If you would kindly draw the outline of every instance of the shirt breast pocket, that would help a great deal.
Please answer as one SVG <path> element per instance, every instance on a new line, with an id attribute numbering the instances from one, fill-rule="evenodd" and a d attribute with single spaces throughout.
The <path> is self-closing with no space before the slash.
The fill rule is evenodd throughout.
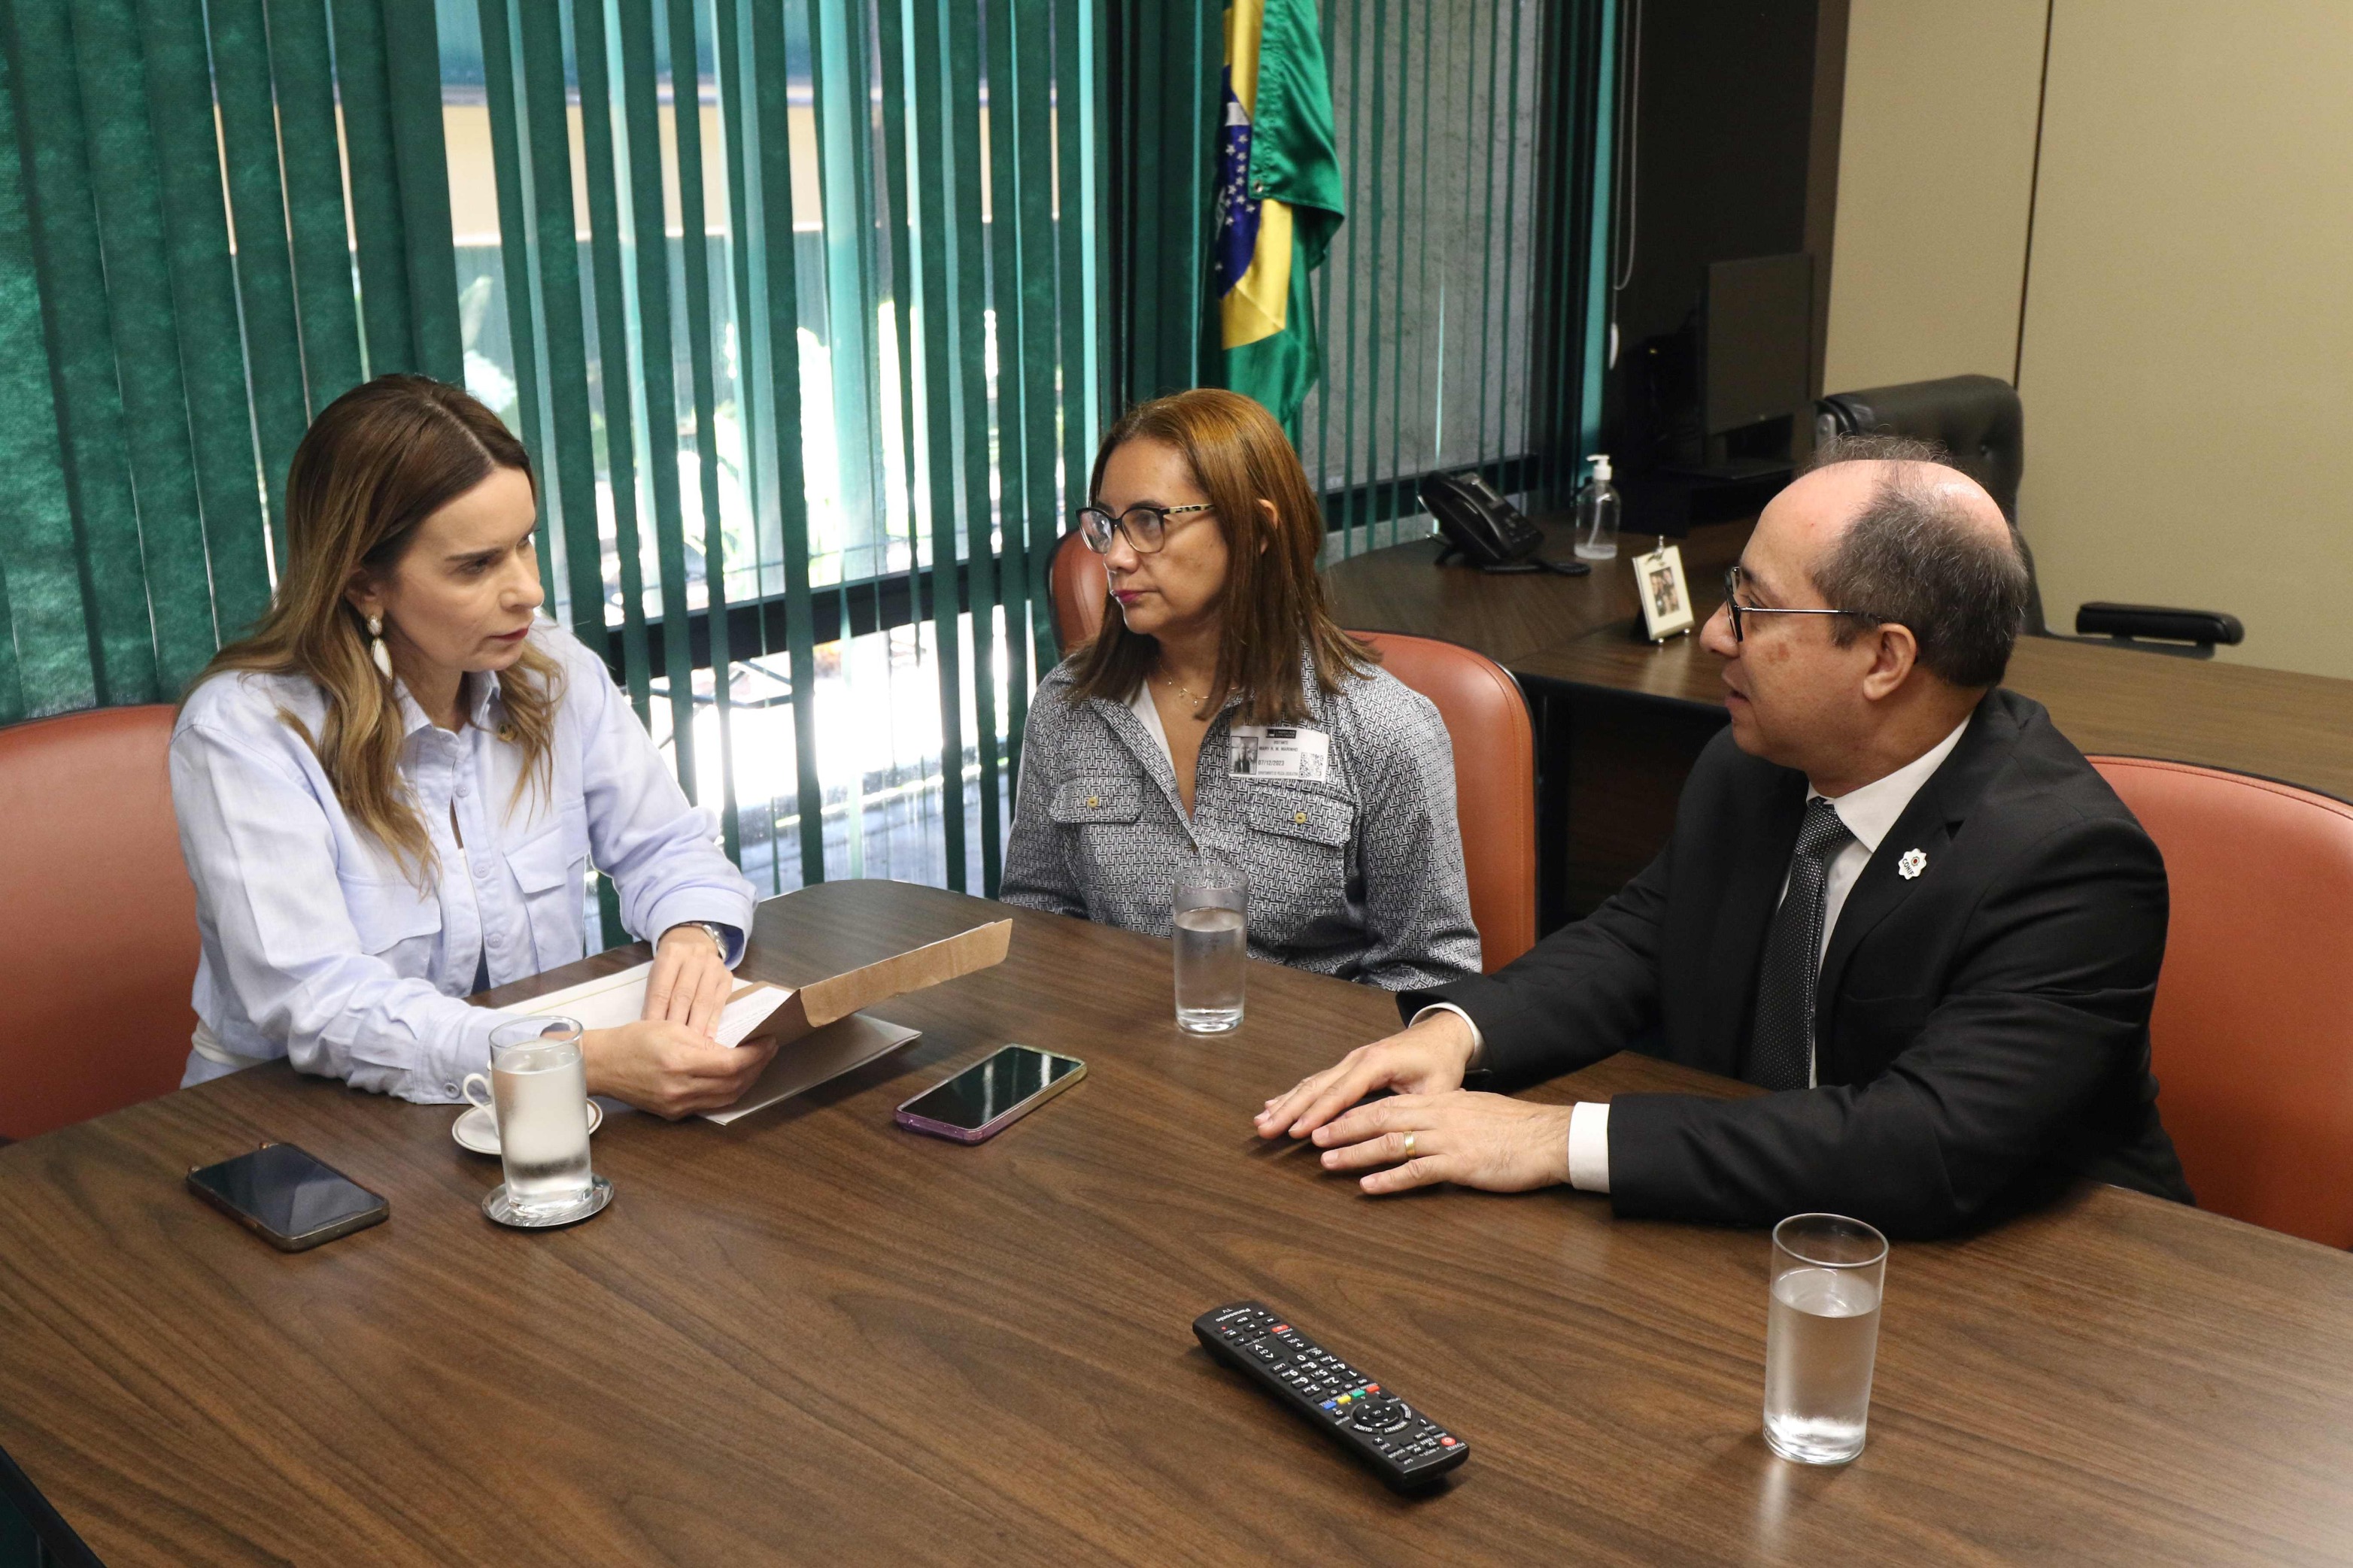
<path id="1" fill-rule="evenodd" d="M 1341 915 L 1347 900 L 1348 847 L 1355 832 L 1356 807 L 1350 801 L 1310 791 L 1255 782 L 1249 784 L 1250 867 L 1250 926 L 1254 940 L 1279 946 L 1301 938 L 1321 919 Z"/>
<path id="2" fill-rule="evenodd" d="M 508 865 L 522 893 L 538 968 L 543 971 L 586 955 L 584 904 L 588 859 L 585 815 L 566 812 L 543 831 L 505 851 Z"/>
<path id="3" fill-rule="evenodd" d="M 1131 881 L 1145 867 L 1138 829 L 1144 804 L 1142 781 L 1116 776 L 1072 778 L 1055 788 L 1049 810 L 1084 871 L 1081 884 L 1085 890 Z"/>
<path id="4" fill-rule="evenodd" d="M 341 884 L 344 900 L 363 952 L 388 963 L 404 978 L 427 975 L 434 948 L 444 921 L 438 899 L 404 879 L 343 879 Z"/>

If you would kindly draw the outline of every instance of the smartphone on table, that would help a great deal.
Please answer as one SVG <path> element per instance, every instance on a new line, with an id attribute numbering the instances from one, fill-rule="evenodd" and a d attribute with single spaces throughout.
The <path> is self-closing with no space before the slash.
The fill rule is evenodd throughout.
<path id="1" fill-rule="evenodd" d="M 282 1251 L 302 1251 L 384 1221 L 389 1215 L 388 1202 L 291 1143 L 266 1142 L 252 1151 L 209 1166 L 190 1168 L 187 1184 L 199 1196 Z"/>
<path id="2" fill-rule="evenodd" d="M 987 1058 L 898 1107 L 895 1121 L 911 1130 L 968 1143 L 983 1142 L 1082 1079 L 1086 1068 L 1081 1060 L 1019 1045 L 1008 1045 Z"/>

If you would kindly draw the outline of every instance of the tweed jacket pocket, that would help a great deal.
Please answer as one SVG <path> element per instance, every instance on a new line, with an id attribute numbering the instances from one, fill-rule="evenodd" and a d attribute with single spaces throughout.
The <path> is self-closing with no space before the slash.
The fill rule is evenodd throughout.
<path id="1" fill-rule="evenodd" d="M 1356 807 L 1347 800 L 1303 789 L 1252 782 L 1247 809 L 1252 844 L 1250 923 L 1252 938 L 1269 945 L 1316 940 L 1318 923 L 1338 916 L 1347 904 L 1349 846 L 1355 831 Z"/>
<path id="2" fill-rule="evenodd" d="M 1254 783 L 1247 814 L 1251 829 L 1335 848 L 1345 847 L 1353 834 L 1356 813 L 1353 804 L 1333 796 Z"/>
<path id="3" fill-rule="evenodd" d="M 1070 826 L 1136 823 L 1143 805 L 1143 786 L 1139 780 L 1113 776 L 1073 779 L 1057 787 L 1050 809 L 1054 822 Z"/>

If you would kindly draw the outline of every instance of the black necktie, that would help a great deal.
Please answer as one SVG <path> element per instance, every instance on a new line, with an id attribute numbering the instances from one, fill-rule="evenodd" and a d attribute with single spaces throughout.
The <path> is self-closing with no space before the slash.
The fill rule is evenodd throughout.
<path id="1" fill-rule="evenodd" d="M 1815 996 L 1824 924 L 1827 872 L 1830 863 L 1852 837 L 1829 800 L 1810 798 L 1790 863 L 1787 889 L 1769 928 L 1760 976 L 1746 1079 L 1768 1089 L 1809 1088 L 1812 1056 Z"/>

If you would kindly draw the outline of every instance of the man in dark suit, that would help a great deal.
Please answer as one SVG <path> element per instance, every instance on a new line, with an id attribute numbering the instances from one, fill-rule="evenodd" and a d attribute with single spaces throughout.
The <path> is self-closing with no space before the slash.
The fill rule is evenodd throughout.
<path id="1" fill-rule="evenodd" d="M 2168 918 L 2164 864 L 2137 821 L 2037 703 L 1998 687 L 2027 603 L 2027 568 L 1992 499 L 1924 443 L 1869 437 L 1831 447 L 1765 510 L 1703 641 L 1723 661 L 1730 728 L 1707 746 L 1686 784 L 1667 848 L 1616 897 L 1495 974 L 1398 997 L 1409 1026 L 1270 1101 L 1256 1121 L 1262 1137 L 1313 1137 L 1325 1164 L 1379 1194 L 1444 1181 L 1508 1192 L 1557 1184 L 1606 1192 L 1619 1215 L 1757 1225 L 1812 1209 L 1846 1213 L 1896 1235 L 1932 1236 L 1981 1224 L 2087 1174 L 2184 1202 L 2190 1196 L 2156 1108 L 2147 1030 Z M 1775 1090 L 1736 1101 L 1646 1094 L 1563 1109 L 1462 1089 L 1466 1078 L 1508 1086 L 1574 1070 L 1622 1048 L 1635 1048 Z"/>

